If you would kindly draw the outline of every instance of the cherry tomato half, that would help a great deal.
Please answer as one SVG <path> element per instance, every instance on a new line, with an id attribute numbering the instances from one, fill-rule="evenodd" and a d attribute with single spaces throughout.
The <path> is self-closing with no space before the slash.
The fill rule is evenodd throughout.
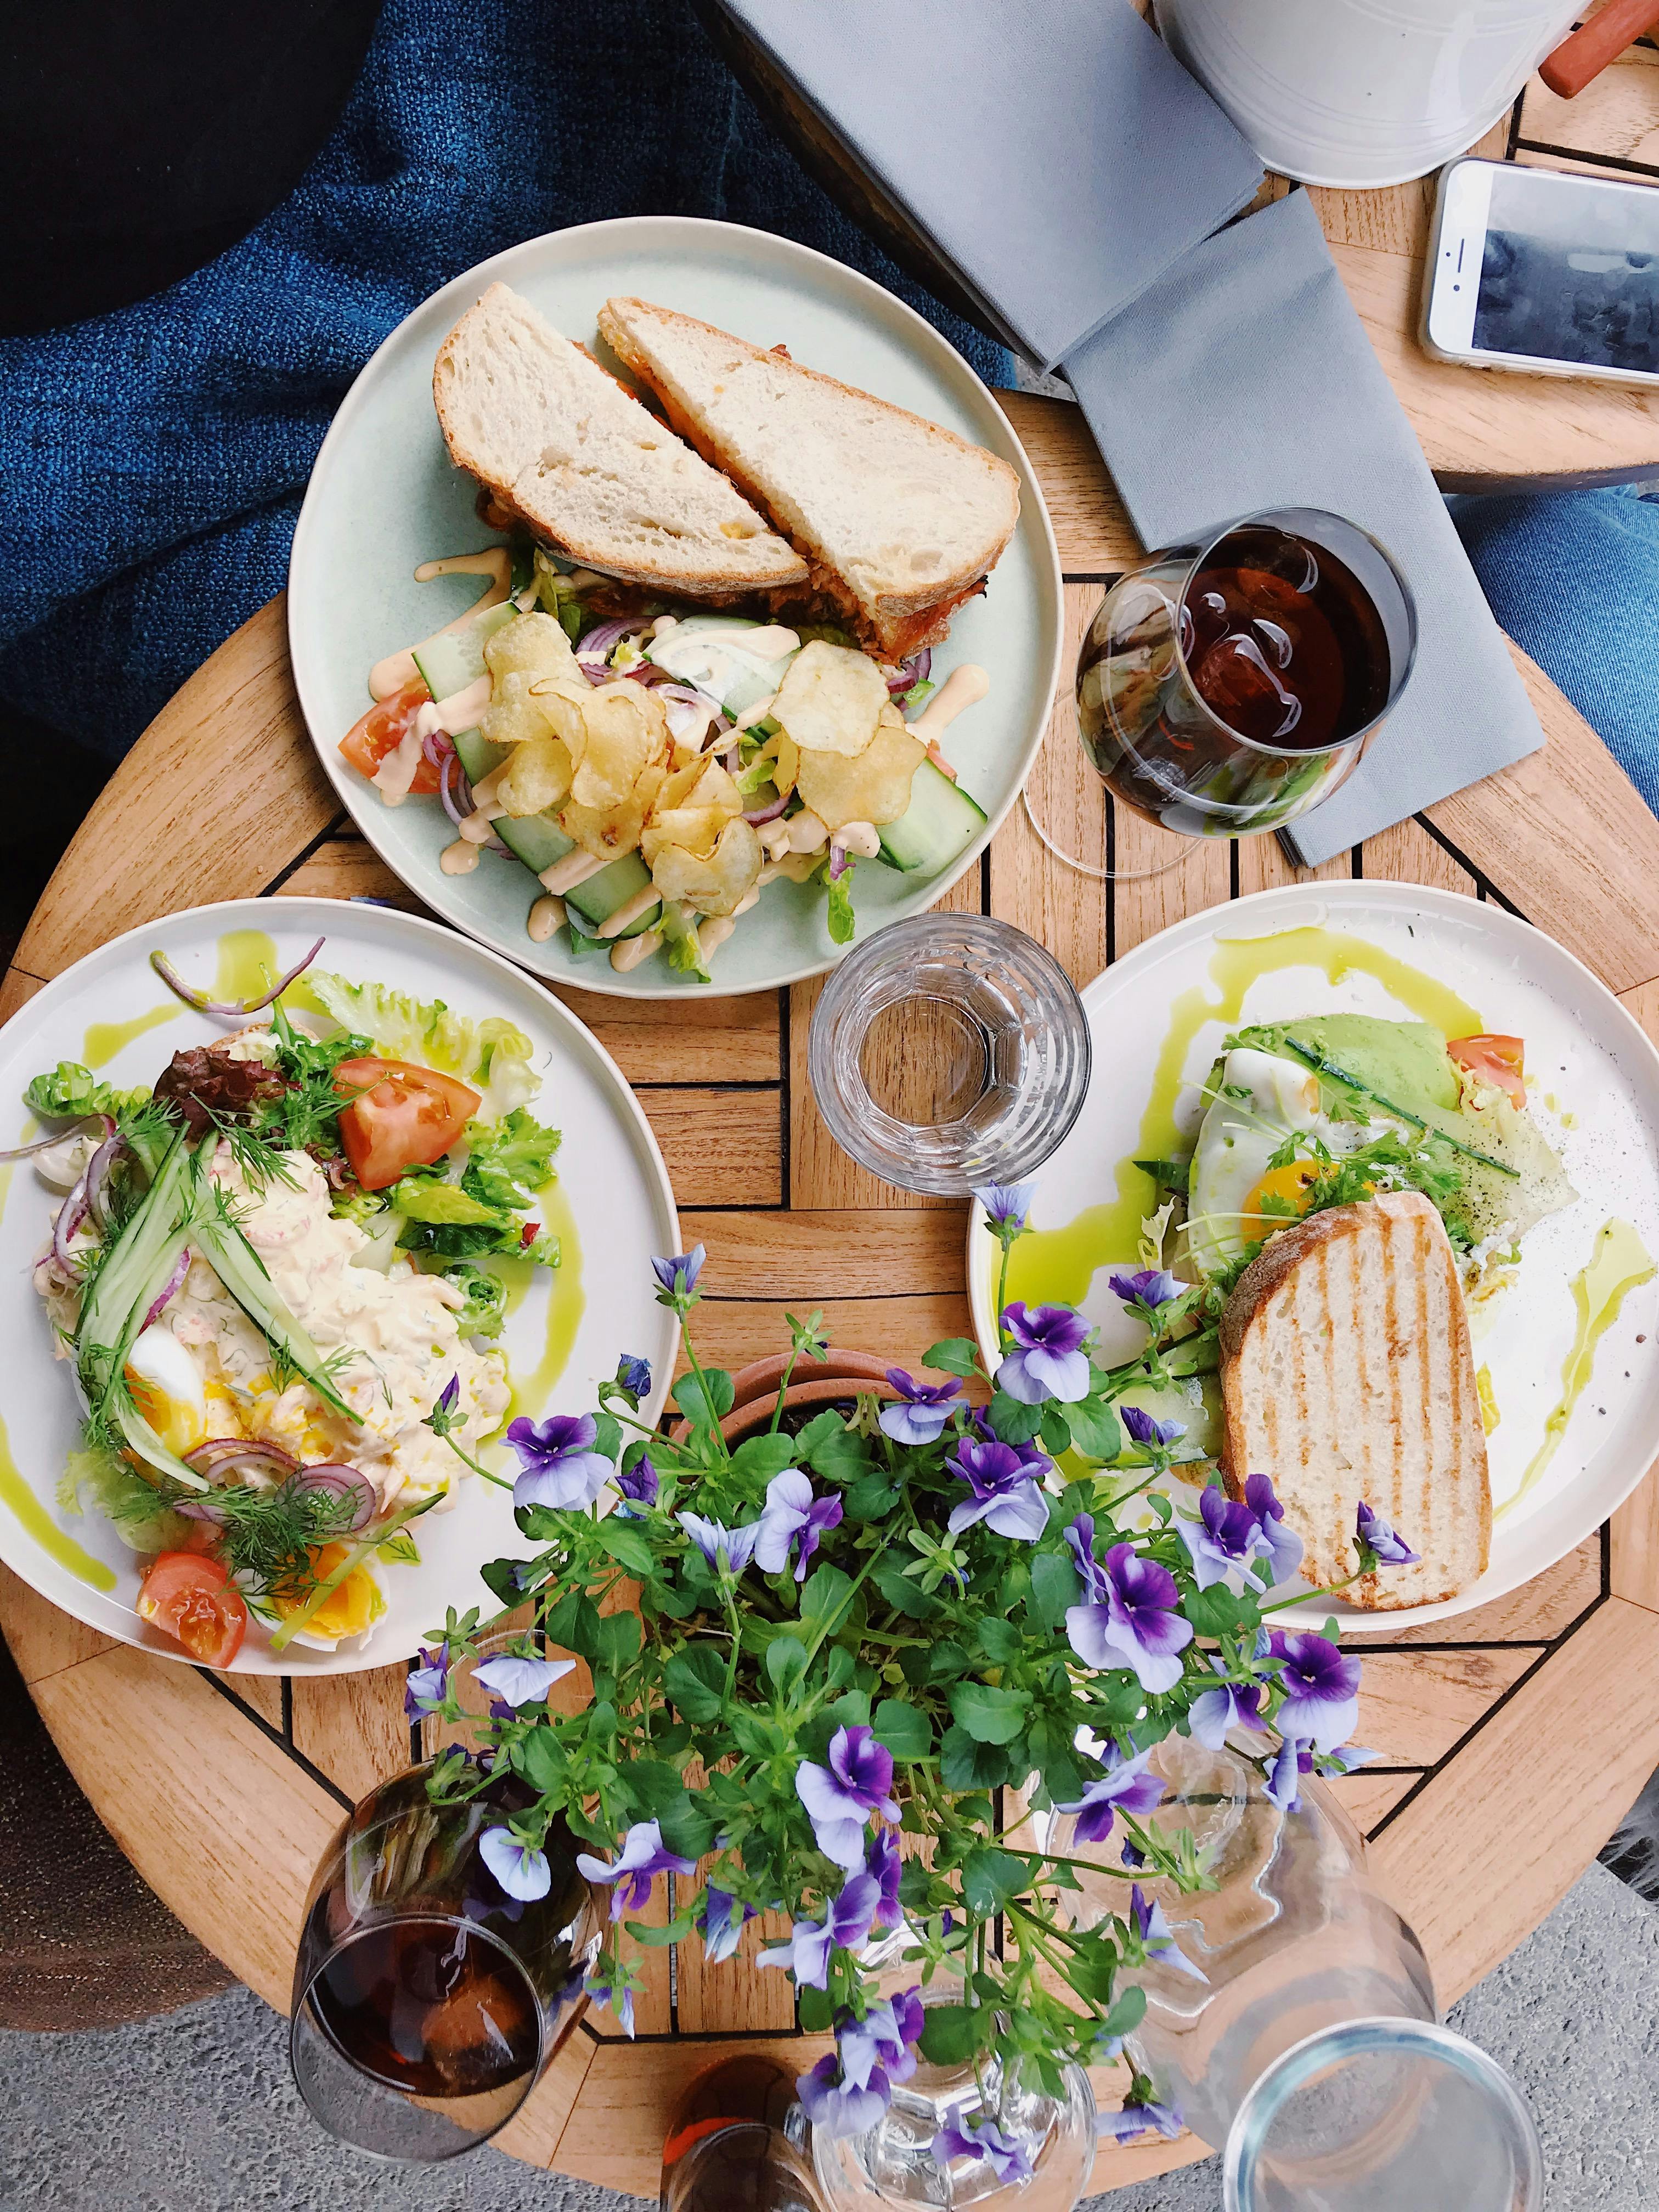
<path id="1" fill-rule="evenodd" d="M 141 1586 L 137 1608 L 141 1618 L 175 1637 L 193 1660 L 220 1669 L 228 1665 L 241 1646 L 249 1618 L 246 1605 L 220 1560 L 186 1551 L 161 1553 L 147 1571 Z"/>
<path id="2" fill-rule="evenodd" d="M 1487 1085 L 1504 1091 L 1518 1110 L 1525 1108 L 1527 1101 L 1523 1076 L 1524 1040 L 1512 1036 L 1482 1034 L 1449 1042 L 1447 1048 L 1449 1057 Z"/>
<path id="3" fill-rule="evenodd" d="M 357 1094 L 339 1115 L 340 1141 L 362 1188 L 370 1192 L 386 1188 L 412 1165 L 433 1164 L 449 1150 L 481 1104 L 480 1094 L 459 1080 L 432 1070 L 398 1061 L 367 1058 L 342 1062 L 334 1073 L 337 1090 Z"/>
<path id="4" fill-rule="evenodd" d="M 424 682 L 417 678 L 388 698 L 377 702 L 356 723 L 339 744 L 342 754 L 364 777 L 372 779 L 382 762 L 399 744 L 421 708 L 429 703 L 431 696 Z M 434 795 L 440 791 L 439 770 L 422 755 L 409 789 L 415 794 Z"/>

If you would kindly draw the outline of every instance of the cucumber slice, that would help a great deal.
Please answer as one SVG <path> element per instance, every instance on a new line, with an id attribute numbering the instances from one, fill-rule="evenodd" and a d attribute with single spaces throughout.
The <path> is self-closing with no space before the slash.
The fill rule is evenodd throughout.
<path id="1" fill-rule="evenodd" d="M 936 874 L 957 857 L 981 833 L 988 818 L 975 799 L 927 759 L 915 771 L 910 806 L 901 818 L 879 829 L 880 857 L 890 866 L 906 872 Z"/>
<path id="2" fill-rule="evenodd" d="M 532 872 L 538 875 L 573 850 L 574 842 L 558 824 L 556 815 L 550 812 L 528 817 L 499 817 L 492 826 L 504 844 Z M 458 734 L 453 741 L 464 770 L 474 787 L 506 759 L 507 748 L 489 744 L 476 729 Z"/>
<path id="3" fill-rule="evenodd" d="M 448 698 L 477 681 L 487 672 L 483 647 L 487 640 L 520 612 L 509 599 L 483 611 L 460 629 L 441 632 L 412 650 L 416 665 L 434 701 Z"/>
<path id="4" fill-rule="evenodd" d="M 651 884 L 650 874 L 638 854 L 630 852 L 563 894 L 568 907 L 574 906 L 592 930 L 598 927 L 628 901 Z M 616 942 L 639 934 L 656 926 L 661 910 L 659 906 L 648 909 L 619 934 Z"/>
<path id="5" fill-rule="evenodd" d="M 746 618 L 711 615 L 686 617 L 668 631 L 653 640 L 646 650 L 647 657 L 675 678 L 719 702 L 725 713 L 734 719 L 778 690 L 793 654 L 764 660 L 744 651 L 738 633 L 769 627 Z M 717 655 L 710 656 L 697 644 L 698 638 L 714 631 L 724 639 Z"/>

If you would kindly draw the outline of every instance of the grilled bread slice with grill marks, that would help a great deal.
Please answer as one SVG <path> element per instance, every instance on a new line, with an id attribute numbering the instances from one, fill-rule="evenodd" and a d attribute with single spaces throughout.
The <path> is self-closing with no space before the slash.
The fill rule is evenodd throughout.
<path id="1" fill-rule="evenodd" d="M 1277 1233 L 1238 1281 L 1220 1321 L 1225 1483 L 1237 1498 L 1250 1473 L 1267 1474 L 1306 1549 L 1302 1573 L 1317 1587 L 1339 1583 L 1353 1571 L 1356 1512 L 1362 1499 L 1389 1521 L 1421 1556 L 1419 1565 L 1383 1569 L 1351 1585 L 1344 1595 L 1363 1609 L 1398 1609 L 1449 1599 L 1472 1583 L 1487 1565 L 1492 1516 L 1486 1451 L 1466 1311 L 1450 1244 L 1437 1211 L 1419 1193 L 1395 1193 L 1318 1212 Z"/>

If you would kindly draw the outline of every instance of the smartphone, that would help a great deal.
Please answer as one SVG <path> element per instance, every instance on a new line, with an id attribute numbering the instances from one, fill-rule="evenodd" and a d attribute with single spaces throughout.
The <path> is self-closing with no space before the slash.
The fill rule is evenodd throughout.
<path id="1" fill-rule="evenodd" d="M 1465 157 L 1449 164 L 1441 175 L 1424 293 L 1421 333 L 1426 349 L 1437 358 L 1476 367 L 1650 385 L 1659 384 L 1659 188 Z"/>

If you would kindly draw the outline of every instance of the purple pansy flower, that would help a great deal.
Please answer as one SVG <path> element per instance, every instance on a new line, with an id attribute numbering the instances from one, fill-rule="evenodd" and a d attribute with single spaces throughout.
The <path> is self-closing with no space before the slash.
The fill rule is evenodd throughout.
<path id="1" fill-rule="evenodd" d="M 419 1666 L 410 1669 L 406 1680 L 404 1702 L 406 1717 L 412 1722 L 442 1705 L 447 1695 L 450 1656 L 447 1640 L 434 1650 L 421 1650 Z"/>
<path id="2" fill-rule="evenodd" d="M 1230 1730 L 1237 1726 L 1260 1731 L 1264 1725 L 1260 1716 L 1265 1686 L 1258 1684 L 1224 1684 L 1194 1698 L 1188 1716 L 1191 1736 L 1207 1749 L 1220 1750 Z M 1212 1654 L 1210 1664 L 1219 1673 L 1224 1662 Z"/>
<path id="3" fill-rule="evenodd" d="M 848 1880 L 828 1907 L 822 1922 L 803 1921 L 793 1923 L 788 1942 L 760 1952 L 757 1966 L 787 1967 L 793 1972 L 797 1987 L 825 1988 L 830 1955 L 836 1948 L 857 1950 L 867 1941 L 880 1893 L 876 1877 L 861 1869 Z"/>
<path id="4" fill-rule="evenodd" d="M 1350 1735 L 1357 1723 L 1360 1663 L 1316 1633 L 1291 1633 L 1274 1629 L 1270 1635 L 1270 1653 L 1282 1662 L 1279 1681 L 1285 1695 L 1273 1723 L 1280 1735 L 1299 1738 L 1321 1751 L 1329 1751 Z"/>
<path id="5" fill-rule="evenodd" d="M 700 1243 L 688 1254 L 652 1258 L 650 1265 L 665 1297 L 685 1296 L 694 1289 L 706 1259 L 706 1248 Z"/>
<path id="6" fill-rule="evenodd" d="M 620 1471 L 614 1478 L 616 1486 L 625 1504 L 618 1510 L 627 1513 L 631 1506 L 654 1507 L 659 1498 L 660 1484 L 658 1473 L 648 1454 L 642 1454 L 631 1467 Z"/>
<path id="7" fill-rule="evenodd" d="M 551 1869 L 544 1851 L 520 1841 L 507 1827 L 498 1826 L 484 1830 L 479 1839 L 479 1853 L 486 1867 L 508 1897 L 532 1902 L 546 1895 L 551 1886 Z"/>
<path id="8" fill-rule="evenodd" d="M 805 1580 L 810 1561 L 824 1532 L 842 1522 L 843 1502 L 838 1494 L 815 1499 L 809 1477 L 799 1469 L 785 1469 L 769 1480 L 753 1553 L 755 1564 L 765 1573 L 780 1573 L 787 1566 L 792 1548 L 797 1547 L 794 1579 L 799 1583 Z"/>
<path id="9" fill-rule="evenodd" d="M 634 1994 L 631 1988 L 623 1985 L 618 1996 L 616 1984 L 598 1975 L 590 1975 L 581 1985 L 591 1999 L 600 2006 L 609 2006 L 613 2009 L 624 2033 L 631 2039 L 635 2034 Z"/>
<path id="10" fill-rule="evenodd" d="M 1246 1570 L 1266 1548 L 1261 1524 L 1245 1504 L 1229 1500 L 1220 1489 L 1209 1486 L 1200 1494 L 1200 1519 L 1176 1518 L 1175 1528 L 1190 1555 L 1194 1579 L 1200 1590 L 1224 1579 L 1231 1571 Z"/>
<path id="11" fill-rule="evenodd" d="M 1403 1565 L 1417 1563 L 1420 1558 L 1380 1515 L 1362 1500 L 1358 1506 L 1357 1536 L 1358 1543 L 1374 1553 L 1380 1565 Z"/>
<path id="12" fill-rule="evenodd" d="M 939 1385 L 919 1382 L 905 1370 L 891 1367 L 886 1372 L 886 1381 L 900 1395 L 901 1403 L 884 1406 L 878 1418 L 883 1433 L 902 1444 L 922 1447 L 938 1441 L 953 1411 L 947 1402 L 960 1394 L 961 1380 L 953 1377 Z"/>
<path id="13" fill-rule="evenodd" d="M 918 2043 L 925 2023 L 918 1986 L 914 1986 L 887 2001 L 871 2004 L 861 2021 L 845 2010 L 836 2019 L 836 2035 L 843 2081 L 855 2088 L 866 2087 L 878 2068 L 891 2083 L 903 2083 L 915 2072 L 917 2061 L 914 2046 Z"/>
<path id="14" fill-rule="evenodd" d="M 1079 1515 L 1066 1534 L 1090 1594 L 1087 1602 L 1066 1610 L 1066 1630 L 1073 1649 L 1085 1664 L 1099 1671 L 1126 1665 L 1133 1669 L 1145 1691 L 1156 1695 L 1174 1687 L 1183 1670 L 1179 1655 L 1193 1638 L 1193 1626 L 1177 1612 L 1178 1591 L 1173 1577 L 1161 1565 L 1139 1556 L 1127 1542 L 1110 1548 L 1103 1567 L 1093 1559 L 1091 1517 Z"/>
<path id="15" fill-rule="evenodd" d="M 631 1825 L 623 1838 L 623 1849 L 615 1862 L 609 1865 L 588 1853 L 577 1854 L 577 1869 L 592 1883 L 617 1885 L 611 1897 L 611 1917 L 614 1923 L 627 1911 L 640 1911 L 648 1904 L 655 1877 L 665 1871 L 687 1876 L 696 1869 L 693 1862 L 669 1850 L 663 1843 L 659 1824 L 656 1820 Z"/>
<path id="16" fill-rule="evenodd" d="M 903 1863 L 894 1832 L 885 1827 L 878 1831 L 869 1845 L 866 1869 L 878 1884 L 878 1898 L 872 1917 L 872 1926 L 886 1929 L 896 1928 L 903 1917 L 898 1893 Z"/>
<path id="17" fill-rule="evenodd" d="M 553 1661 L 513 1654 L 501 1654 L 475 1667 L 475 1679 L 506 1708 L 505 1717 L 512 1717 L 520 1707 L 544 1701 L 553 1684 L 574 1670 L 575 1662 L 569 1659 Z"/>
<path id="18" fill-rule="evenodd" d="M 1297 1573 L 1304 1555 L 1304 1540 L 1285 1524 L 1283 1507 L 1276 1497 L 1270 1479 L 1264 1474 L 1250 1474 L 1245 1483 L 1245 1503 L 1260 1522 L 1266 1554 L 1271 1560 L 1273 1585 L 1284 1583 Z"/>
<path id="19" fill-rule="evenodd" d="M 1285 1738 L 1273 1758 L 1267 1770 L 1263 1792 L 1267 1799 L 1287 1815 L 1299 1810 L 1301 1758 L 1304 1747 L 1293 1738 Z"/>
<path id="20" fill-rule="evenodd" d="M 1109 1287 L 1117 1297 L 1127 1304 L 1156 1309 L 1179 1297 L 1187 1287 L 1168 1271 L 1158 1269 L 1144 1269 L 1134 1273 L 1114 1274 L 1109 1278 Z"/>
<path id="21" fill-rule="evenodd" d="M 892 1754 L 877 1741 L 869 1725 L 857 1724 L 838 1728 L 829 1747 L 827 1765 L 803 1760 L 796 1770 L 795 1790 L 811 1817 L 819 1850 L 847 1870 L 863 1868 L 866 1826 L 870 1813 L 878 1811 L 889 1820 L 897 1821 L 900 1809 L 890 1796 L 893 1771 Z"/>
<path id="22" fill-rule="evenodd" d="M 1121 1844 L 1121 1863 L 1123 1867 L 1132 1871 L 1138 1871 L 1146 1865 L 1146 1854 L 1127 1837 Z"/>
<path id="23" fill-rule="evenodd" d="M 1033 2169 L 1024 2149 L 1008 2138 L 995 2121 L 983 2115 L 970 2130 L 964 2117 L 964 2106 L 959 2104 L 948 2108 L 944 2123 L 930 2143 L 930 2154 L 936 2165 L 946 2168 L 952 2159 L 962 2157 L 985 2160 L 1002 2184 L 1021 2183 L 1032 2178 Z"/>
<path id="24" fill-rule="evenodd" d="M 1072 1307 L 1050 1304 L 1030 1309 L 1022 1302 L 1013 1302 L 1004 1310 L 1000 1322 L 1017 1349 L 1003 1358 L 994 1378 L 997 1388 L 1024 1404 L 1040 1404 L 1050 1399 L 1064 1404 L 1076 1402 L 1086 1396 L 1090 1385 L 1089 1361 L 1083 1348 L 1091 1325 Z"/>
<path id="25" fill-rule="evenodd" d="M 623 1355 L 619 1359 L 615 1377 L 616 1382 L 636 1398 L 641 1399 L 647 1395 L 651 1389 L 652 1371 L 648 1359 L 638 1355 Z"/>
<path id="26" fill-rule="evenodd" d="M 1165 1796 L 1165 1784 L 1160 1778 L 1146 1771 L 1152 1752 L 1149 1749 L 1110 1767 L 1102 1777 L 1087 1785 L 1081 1800 L 1057 1806 L 1056 1810 L 1075 1816 L 1074 1839 L 1079 1844 L 1103 1842 L 1110 1834 L 1117 1813 L 1138 1815 L 1155 1809 Z"/>
<path id="27" fill-rule="evenodd" d="M 797 2089 L 801 2106 L 814 2131 L 832 2138 L 865 2134 L 879 2122 L 890 2103 L 890 2086 L 884 2069 L 876 2068 L 867 2086 L 857 2089 L 842 2083 L 839 2055 L 831 2051 L 820 2059 L 809 2072 L 797 2078 Z"/>
<path id="28" fill-rule="evenodd" d="M 723 1554 L 730 1574 L 735 1578 L 744 1571 L 752 1560 L 763 1524 L 758 1521 L 732 1529 L 703 1516 L 685 1510 L 675 1517 L 708 1561 L 719 1572 Z"/>
<path id="29" fill-rule="evenodd" d="M 1160 1449 L 1176 1441 L 1186 1433 L 1184 1425 L 1177 1422 L 1161 1422 L 1139 1407 L 1123 1404 L 1117 1409 L 1123 1425 L 1133 1440 L 1139 1445 Z"/>
<path id="30" fill-rule="evenodd" d="M 613 1473 L 611 1460 L 594 1449 L 598 1428 L 592 1415 L 552 1415 L 538 1425 L 523 1415 L 509 1424 L 506 1437 L 517 1453 L 521 1470 L 514 1487 L 514 1507 L 540 1505 L 557 1510 L 580 1510 L 591 1505 Z"/>
<path id="31" fill-rule="evenodd" d="M 1375 1760 L 1380 1755 L 1373 1750 L 1357 1745 L 1346 1745 L 1322 1755 L 1318 1763 L 1321 1771 L 1345 1774 L 1352 1772 Z"/>
<path id="32" fill-rule="evenodd" d="M 948 1470 L 969 1486 L 973 1496 L 953 1507 L 946 1524 L 952 1535 L 981 1521 L 1000 1535 L 1030 1542 L 1040 1538 L 1047 1524 L 1049 1507 L 1035 1478 L 1039 1471 L 1046 1473 L 1051 1463 L 1040 1453 L 1035 1458 L 994 1438 L 978 1443 L 964 1437 L 945 1464 Z"/>
<path id="33" fill-rule="evenodd" d="M 425 1423 L 441 1435 L 447 1433 L 450 1424 L 447 1417 L 453 1414 L 459 1395 L 459 1374 L 453 1374 L 441 1392 Z"/>
<path id="34" fill-rule="evenodd" d="M 1154 1960 L 1200 1982 L 1207 1984 L 1207 1976 L 1182 1952 L 1167 1922 L 1161 1904 L 1148 1900 L 1138 1884 L 1131 1884 L 1129 1919 L 1148 1960 Z"/>
<path id="35" fill-rule="evenodd" d="M 736 1953 L 744 1925 L 755 1916 L 753 1908 L 740 1903 L 711 1881 L 707 1884 L 694 1917 L 694 1925 L 703 1939 L 705 1962 L 711 1966 L 724 1962 Z"/>
<path id="36" fill-rule="evenodd" d="M 1024 1231 L 1036 1185 L 1033 1182 L 1009 1185 L 993 1183 L 975 1190 L 972 1194 L 984 1209 L 991 1228 Z"/>
<path id="37" fill-rule="evenodd" d="M 1096 2121 L 1098 2136 L 1122 2142 L 1152 2131 L 1166 2138 L 1174 2138 L 1182 2131 L 1182 2123 L 1178 2114 L 1170 2107 L 1150 2101 L 1143 2103 L 1127 2103 L 1117 2111 L 1099 2113 Z"/>

